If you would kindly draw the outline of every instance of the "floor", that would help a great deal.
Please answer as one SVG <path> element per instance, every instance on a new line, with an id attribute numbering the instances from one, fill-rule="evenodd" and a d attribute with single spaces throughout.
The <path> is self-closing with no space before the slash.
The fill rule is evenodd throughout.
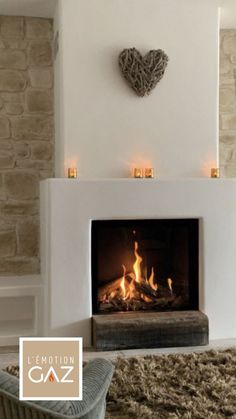
<path id="1" fill-rule="evenodd" d="M 210 341 L 209 345 L 203 346 L 191 347 L 171 348 L 149 349 L 137 349 L 118 351 L 95 352 L 93 348 L 89 349 L 85 349 L 83 353 L 83 360 L 88 361 L 97 358 L 104 358 L 114 360 L 119 356 L 131 357 L 136 356 L 155 355 L 159 355 L 177 353 L 183 353 L 200 352 L 213 349 L 217 350 L 229 348 L 234 347 L 236 348 L 236 338 L 234 339 L 226 339 Z M 19 359 L 18 347 L 0 347 L 0 369 L 4 368 L 8 365 L 13 365 L 19 363 L 18 359 Z"/>

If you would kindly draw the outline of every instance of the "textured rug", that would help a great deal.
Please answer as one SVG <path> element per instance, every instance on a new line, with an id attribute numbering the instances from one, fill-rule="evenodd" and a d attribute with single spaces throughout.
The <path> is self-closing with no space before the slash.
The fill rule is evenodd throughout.
<path id="1" fill-rule="evenodd" d="M 186 419 L 214 419 L 227 418 L 236 419 L 236 348 L 223 351 L 210 351 L 199 353 L 138 357 L 132 358 L 118 358 L 115 364 L 115 371 L 107 398 L 107 408 L 106 419 L 164 419 L 168 418 L 173 419 L 177 418 Z M 19 376 L 19 366 L 10 366 L 5 369 L 13 375 Z"/>
<path id="2" fill-rule="evenodd" d="M 184 419 L 201 419 L 236 418 L 236 348 L 224 351 L 211 351 L 200 353 L 140 357 L 130 358 L 119 358 L 116 362 L 116 368 L 107 398 L 107 410 L 106 419 L 126 419 L 130 418 L 151 419 L 179 418 Z"/>

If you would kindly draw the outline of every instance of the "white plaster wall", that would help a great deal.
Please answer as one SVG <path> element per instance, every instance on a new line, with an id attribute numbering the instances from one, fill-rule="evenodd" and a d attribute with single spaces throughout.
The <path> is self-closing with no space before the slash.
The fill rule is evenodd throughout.
<path id="1" fill-rule="evenodd" d="M 59 0 L 60 12 L 60 41 L 61 61 L 56 62 L 56 66 L 61 65 L 63 76 L 60 99 L 64 110 L 62 115 L 64 127 L 62 142 L 56 141 L 57 176 L 64 176 L 64 166 L 78 164 L 80 177 L 124 177 L 129 175 L 130 167 L 134 165 L 153 165 L 159 177 L 178 176 L 199 176 L 208 171 L 210 166 L 216 165 L 218 150 L 218 1 L 211 0 Z M 151 49 L 163 48 L 170 59 L 166 74 L 151 96 L 147 98 L 138 98 L 122 79 L 118 66 L 118 56 L 121 49 L 136 46 L 143 53 Z"/>
<path id="2" fill-rule="evenodd" d="M 208 179 L 156 180 L 110 180 L 80 181 L 64 179 L 45 180 L 41 185 L 41 213 L 43 221 L 41 225 L 42 271 L 45 288 L 45 326 L 44 335 L 49 336 L 83 336 L 85 346 L 91 346 L 91 319 L 92 315 L 91 298 L 91 219 L 118 219 L 200 218 L 200 279 L 199 287 L 200 293 L 200 307 L 209 317 L 210 339 L 236 338 L 236 307 L 235 303 L 236 287 L 235 275 L 236 269 L 236 181 L 232 179 Z"/>

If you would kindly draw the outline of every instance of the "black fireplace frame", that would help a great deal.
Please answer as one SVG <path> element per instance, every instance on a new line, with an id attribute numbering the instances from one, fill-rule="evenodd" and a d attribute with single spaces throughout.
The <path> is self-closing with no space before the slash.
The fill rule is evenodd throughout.
<path id="1" fill-rule="evenodd" d="M 98 231 L 98 227 L 124 227 L 126 226 L 130 228 L 134 222 L 134 229 L 138 226 L 145 226 L 150 228 L 153 222 L 168 226 L 175 225 L 188 227 L 189 235 L 189 279 L 189 303 L 189 307 L 178 309 L 178 311 L 189 310 L 199 310 L 199 226 L 200 218 L 187 218 L 163 219 L 157 218 L 159 219 L 132 219 L 96 220 L 92 220 L 91 225 L 91 277 L 92 299 L 92 314 L 104 314 L 99 311 L 98 302 L 98 268 L 97 270 L 98 262 L 97 251 Z M 161 310 L 165 312 L 169 310 Z"/>

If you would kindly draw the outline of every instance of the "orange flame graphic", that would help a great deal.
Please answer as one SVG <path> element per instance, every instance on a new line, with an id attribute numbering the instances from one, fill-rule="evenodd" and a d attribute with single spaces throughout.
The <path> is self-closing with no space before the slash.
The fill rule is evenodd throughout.
<path id="1" fill-rule="evenodd" d="M 51 373 L 49 377 L 49 381 L 52 382 L 56 381 L 55 380 L 54 375 Z"/>

